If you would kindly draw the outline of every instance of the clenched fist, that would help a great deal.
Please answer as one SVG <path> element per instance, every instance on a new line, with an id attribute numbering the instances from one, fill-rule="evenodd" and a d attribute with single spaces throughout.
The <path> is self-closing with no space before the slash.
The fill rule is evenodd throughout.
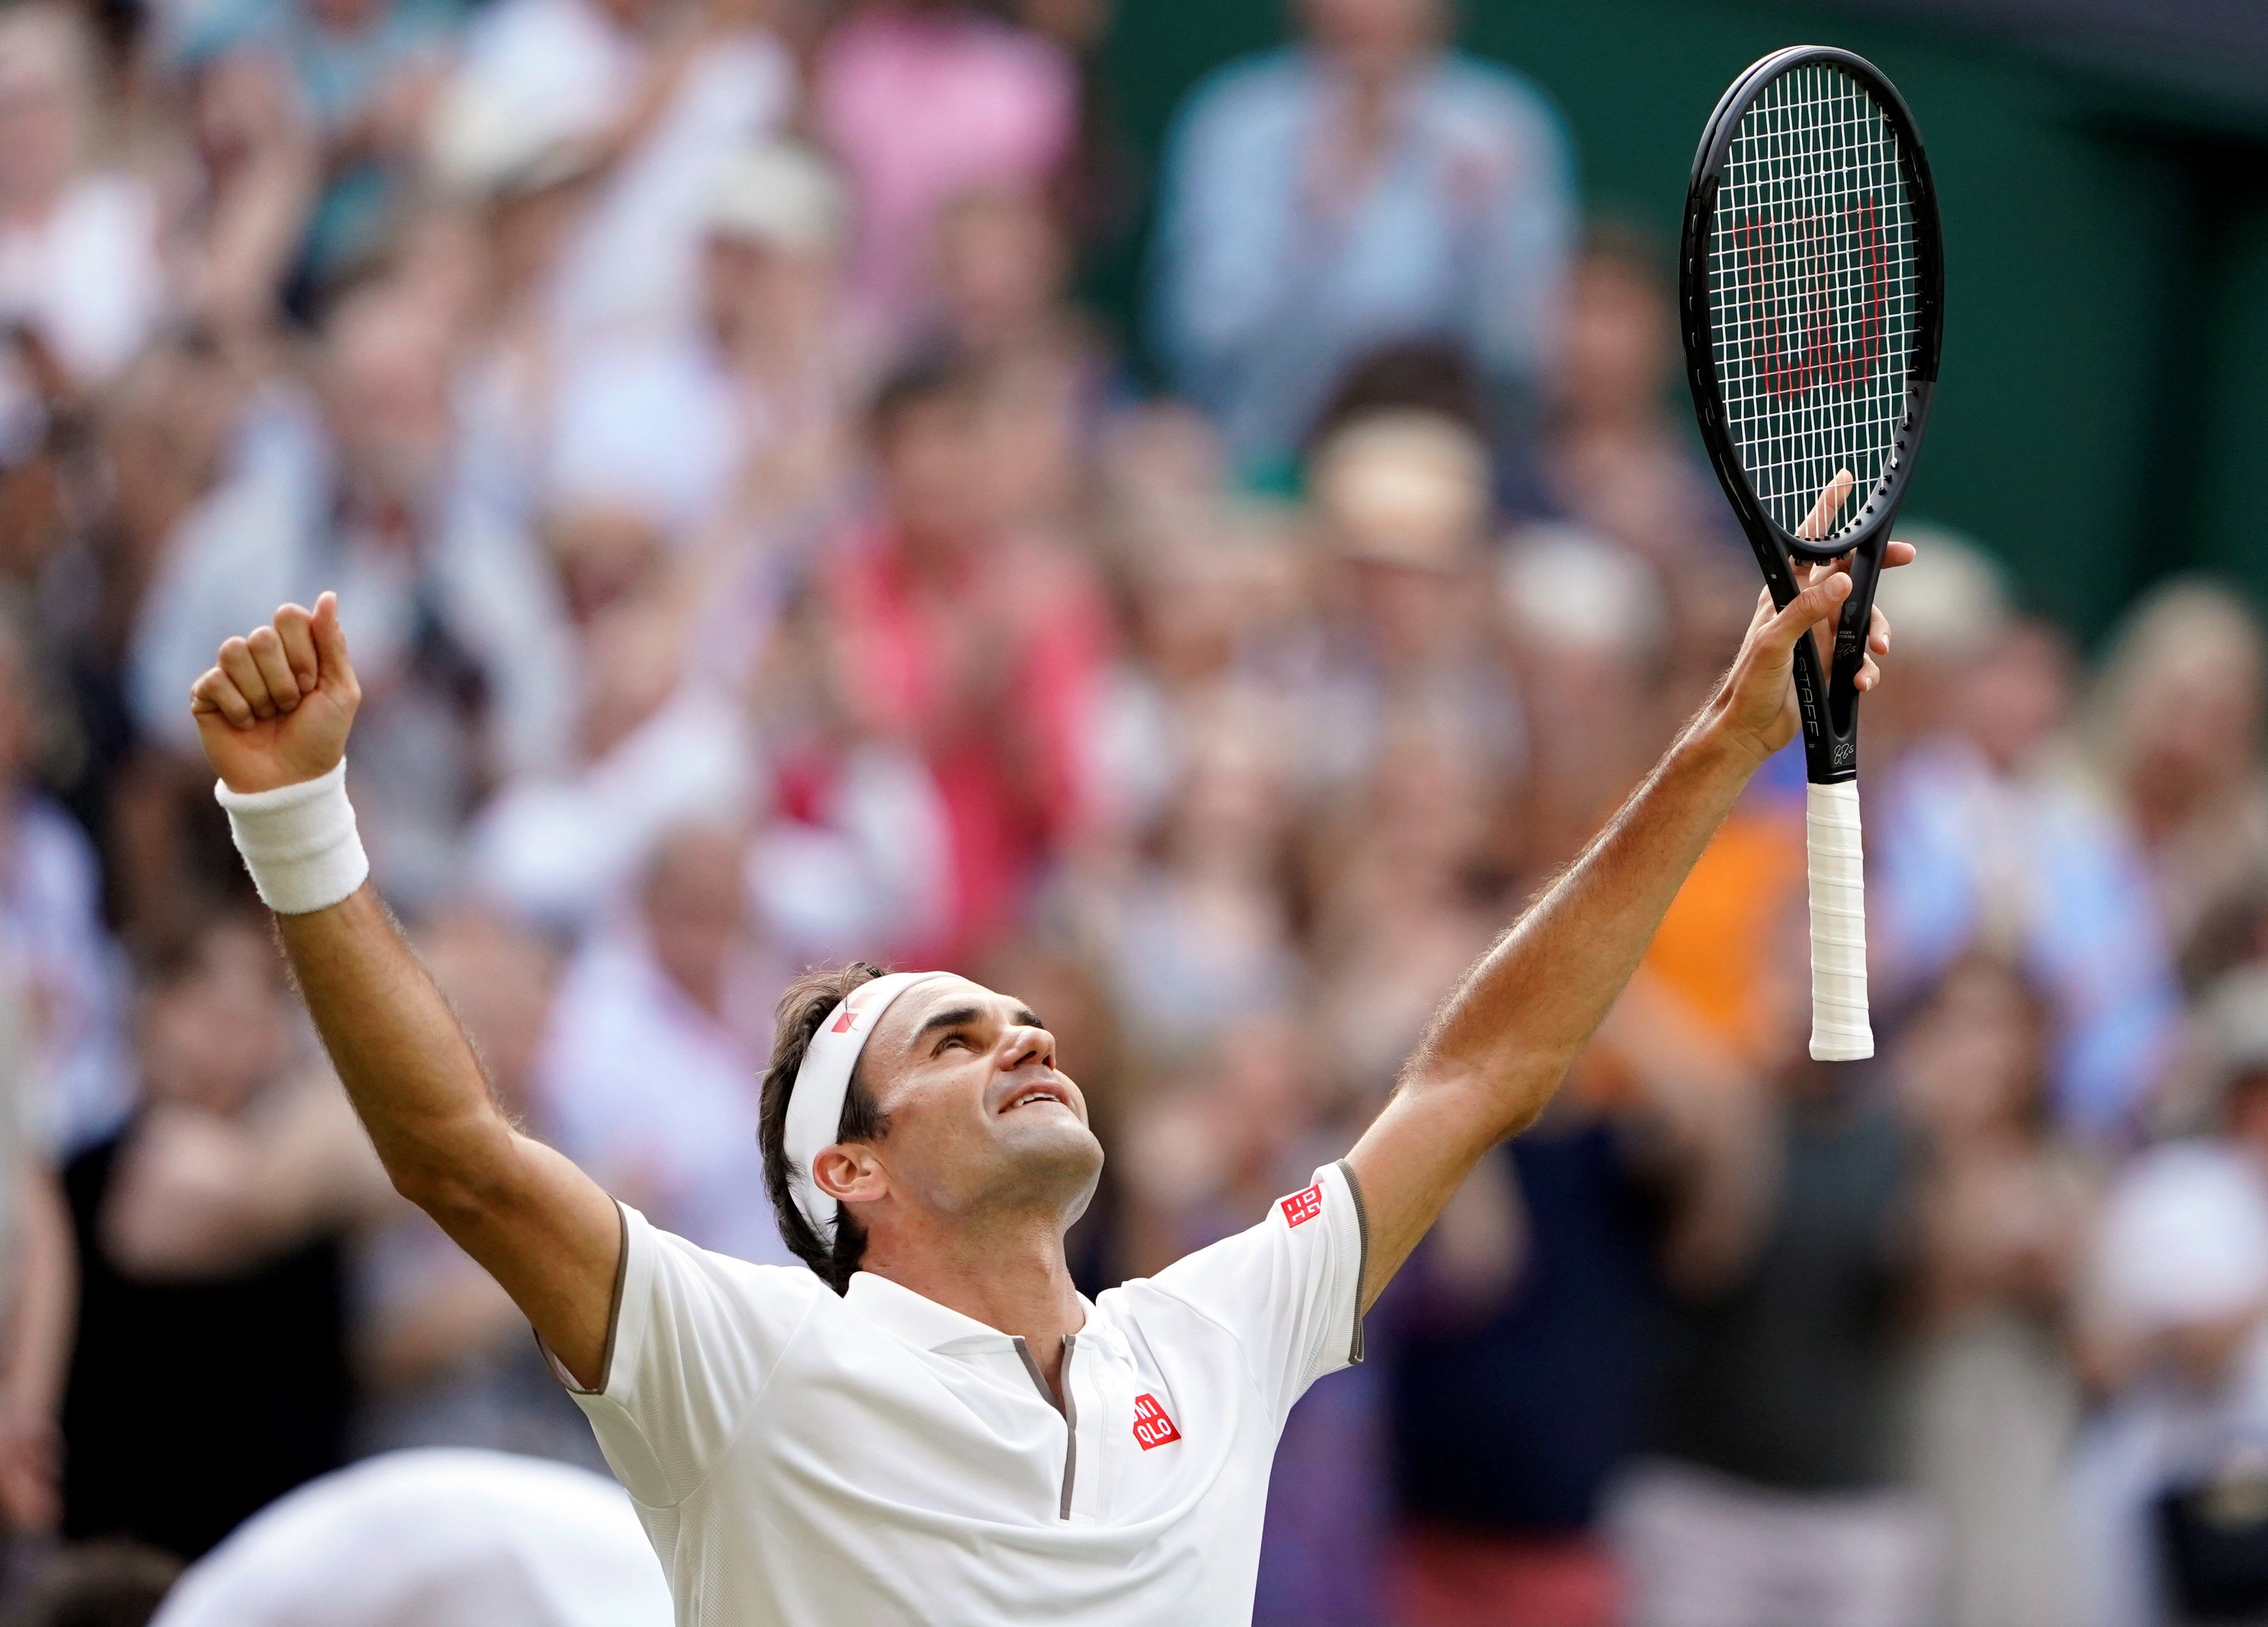
<path id="1" fill-rule="evenodd" d="M 320 778 L 341 761 L 360 696 L 338 617 L 335 595 L 326 592 L 312 611 L 292 603 L 279 609 L 272 624 L 221 645 L 216 663 L 193 684 L 191 704 L 204 752 L 217 776 L 232 792 L 254 793 Z"/>

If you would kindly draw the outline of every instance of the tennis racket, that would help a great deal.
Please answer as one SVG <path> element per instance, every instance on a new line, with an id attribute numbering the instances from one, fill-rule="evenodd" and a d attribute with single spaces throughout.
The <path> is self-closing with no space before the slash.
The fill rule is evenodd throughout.
<path id="1" fill-rule="evenodd" d="M 1824 667 L 1814 639 L 1799 640 L 1793 669 L 1805 743 L 1815 1059 L 1851 1060 L 1871 1056 L 1856 742 L 1859 675 L 1885 545 L 1915 462 L 1937 377 L 1941 327 L 1942 255 L 1933 183 L 1911 115 L 1893 85 L 1863 57 L 1833 48 L 1796 46 L 1756 62 L 1727 91 L 1706 123 L 1691 174 L 1681 243 L 1681 313 L 1689 379 L 1709 458 L 1761 565 L 1775 604 L 1783 607 L 1800 591 L 1799 566 L 1844 558 L 1852 580 Z"/>

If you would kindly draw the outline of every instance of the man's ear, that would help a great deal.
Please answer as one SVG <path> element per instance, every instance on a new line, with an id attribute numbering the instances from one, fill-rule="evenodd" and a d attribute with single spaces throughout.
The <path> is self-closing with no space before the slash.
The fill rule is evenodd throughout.
<path id="1" fill-rule="evenodd" d="M 838 1202 L 871 1202 L 886 1194 L 887 1180 L 872 1146 L 860 1143 L 830 1144 L 814 1156 L 811 1168 L 814 1186 Z"/>

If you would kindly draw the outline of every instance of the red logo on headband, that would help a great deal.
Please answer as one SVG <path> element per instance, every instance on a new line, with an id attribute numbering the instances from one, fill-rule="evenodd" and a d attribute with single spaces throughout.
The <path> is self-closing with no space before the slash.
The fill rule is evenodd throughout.
<path id="1" fill-rule="evenodd" d="M 1290 1226 L 1295 1228 L 1319 1216 L 1322 1212 L 1323 1202 L 1319 1183 L 1284 1199 L 1278 1203 Z"/>
<path id="2" fill-rule="evenodd" d="M 844 1008 L 831 1027 L 830 1032 L 841 1033 L 849 1032 L 853 1024 L 856 1014 L 853 1008 L 846 1002 Z"/>
<path id="3" fill-rule="evenodd" d="M 1141 1448 L 1145 1451 L 1182 1439 L 1180 1432 L 1154 1396 L 1145 1393 L 1136 1397 L 1133 1433 Z"/>

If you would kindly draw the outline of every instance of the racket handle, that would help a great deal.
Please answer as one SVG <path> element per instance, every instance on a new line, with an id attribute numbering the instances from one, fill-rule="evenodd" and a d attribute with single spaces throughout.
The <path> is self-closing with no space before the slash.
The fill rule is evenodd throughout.
<path id="1" fill-rule="evenodd" d="M 1859 797 L 1854 780 L 1828 785 L 1808 784 L 1807 817 L 1814 1019 L 1809 1050 L 1815 1061 L 1849 1061 L 1872 1057 L 1874 1049 L 1868 1013 L 1864 891 Z"/>

